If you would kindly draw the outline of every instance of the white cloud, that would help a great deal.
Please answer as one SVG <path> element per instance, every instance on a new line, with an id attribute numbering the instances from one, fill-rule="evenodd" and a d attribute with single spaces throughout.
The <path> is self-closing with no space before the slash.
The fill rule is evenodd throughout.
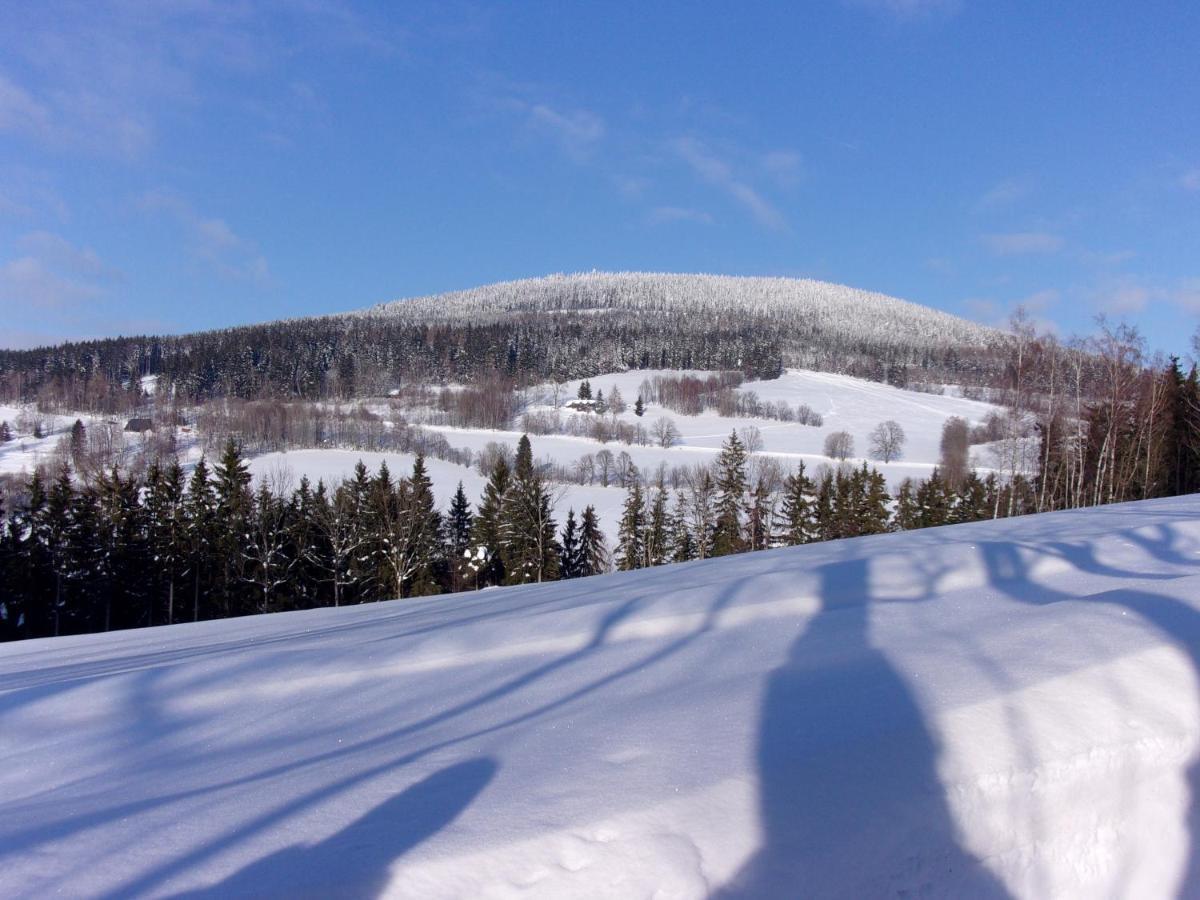
<path id="1" fill-rule="evenodd" d="M 0 73 L 0 132 L 4 131 L 27 134 L 36 137 L 45 137 L 51 132 L 51 119 L 49 111 L 45 106 L 33 98 L 27 91 Z"/>
<path id="2" fill-rule="evenodd" d="M 679 222 L 687 222 L 701 224 L 712 224 L 714 220 L 710 214 L 702 210 L 672 206 L 658 206 L 651 210 L 647 217 L 648 224 L 667 224 Z"/>
<path id="3" fill-rule="evenodd" d="M 92 248 L 78 247 L 60 236 L 44 232 L 33 232 L 19 239 L 15 244 L 19 255 L 0 266 L 0 299 L 3 303 L 55 310 L 61 310 L 100 298 L 108 291 L 106 285 L 122 277 L 120 272 L 102 261 Z"/>
<path id="4" fill-rule="evenodd" d="M 68 4 L 34 3 L 5 9 L 5 27 L 0 29 L 0 59 L 14 60 L 14 69 L 0 75 L 0 131 L 19 132 L 51 148 L 132 161 L 143 159 L 155 144 L 158 120 L 164 111 L 185 112 L 210 99 L 213 84 L 226 84 L 232 77 L 250 85 L 243 108 L 255 108 L 250 98 L 272 82 L 261 77 L 264 72 L 283 68 L 293 56 L 314 50 L 391 51 L 399 34 L 381 15 L 371 21 L 350 5 L 332 0 L 305 0 L 296 3 L 254 2 L 223 3 L 199 0 L 171 3 L 126 0 L 98 2 Z M 270 109 L 291 98 L 274 90 L 263 109 Z M 22 75 L 18 84 L 13 73 L 18 61 Z"/>
<path id="5" fill-rule="evenodd" d="M 1001 181 L 982 194 L 976 202 L 975 207 L 975 212 L 987 212 L 1009 207 L 1027 198 L 1033 192 L 1033 184 L 1032 179 L 1025 177 L 1015 177 Z"/>
<path id="6" fill-rule="evenodd" d="M 775 150 L 764 155 L 762 162 L 763 168 L 776 182 L 781 187 L 790 189 L 795 187 L 801 182 L 803 174 L 802 159 L 801 155 L 795 151 L 783 150 Z"/>
<path id="7" fill-rule="evenodd" d="M 252 242 L 237 235 L 225 220 L 199 214 L 188 201 L 172 191 L 159 190 L 149 192 L 140 198 L 139 207 L 146 212 L 166 215 L 182 229 L 190 251 L 213 272 L 223 277 L 239 281 L 247 281 L 259 287 L 269 286 L 272 280 L 268 263 Z"/>
<path id="8" fill-rule="evenodd" d="M 571 153 L 581 153 L 604 136 L 605 126 L 603 119 L 590 111 L 582 109 L 561 112 L 545 104 L 539 103 L 530 107 L 528 113 L 530 122 L 537 128 L 548 133 L 560 142 Z"/>
<path id="9" fill-rule="evenodd" d="M 1061 300 L 1060 291 L 1053 289 L 1043 289 L 1019 298 L 1007 301 L 998 301 L 987 298 L 968 298 L 961 303 L 968 316 L 982 323 L 1001 330 L 1007 330 L 1010 326 L 1011 317 L 1019 309 L 1023 308 L 1036 331 L 1042 333 L 1057 334 L 1061 328 L 1047 313 Z"/>
<path id="10" fill-rule="evenodd" d="M 762 224 L 773 229 L 782 229 L 787 226 L 782 215 L 748 183 L 736 177 L 730 165 L 710 152 L 702 143 L 692 138 L 684 137 L 671 142 L 673 150 L 701 179 L 721 189 L 746 208 Z"/>
<path id="11" fill-rule="evenodd" d="M 1058 252 L 1064 247 L 1065 241 L 1061 236 L 1044 232 L 1016 232 L 984 235 L 981 239 L 984 245 L 993 253 L 1001 256 L 1035 254 L 1049 254 Z"/>

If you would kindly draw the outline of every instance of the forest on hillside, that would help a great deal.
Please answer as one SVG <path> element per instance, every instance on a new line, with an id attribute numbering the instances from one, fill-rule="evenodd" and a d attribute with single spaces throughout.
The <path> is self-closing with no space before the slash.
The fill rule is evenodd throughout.
<path id="1" fill-rule="evenodd" d="M 836 285 L 785 279 L 741 279 L 630 274 L 559 277 L 495 285 L 466 292 L 388 304 L 356 314 L 292 320 L 179 336 L 141 336 L 82 342 L 29 350 L 0 350 L 0 401 L 55 399 L 82 410 L 120 402 L 120 391 L 148 375 L 189 404 L 219 396 L 246 399 L 342 399 L 378 395 L 412 382 L 469 383 L 500 376 L 519 386 L 633 369 L 734 370 L 752 378 L 773 378 L 786 366 L 837 372 L 901 386 L 937 382 L 990 386 L 1003 375 L 1008 339 L 1004 334 L 925 307 Z"/>

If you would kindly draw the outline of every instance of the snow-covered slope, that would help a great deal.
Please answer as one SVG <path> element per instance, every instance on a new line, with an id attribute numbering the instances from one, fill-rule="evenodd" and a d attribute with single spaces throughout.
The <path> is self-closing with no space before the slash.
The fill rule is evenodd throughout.
<path id="1" fill-rule="evenodd" d="M 490 321 L 521 313 L 601 314 L 625 311 L 645 316 L 687 317 L 686 321 L 757 318 L 794 329 L 794 334 L 856 336 L 885 345 L 935 345 L 983 346 L 1002 338 L 998 331 L 947 313 L 882 294 L 810 279 L 629 272 L 593 272 L 550 276 L 497 283 L 466 290 L 384 303 L 358 314 L 398 316 L 415 321 Z"/>
<path id="2" fill-rule="evenodd" d="M 1160 897 L 1200 889 L 1200 826 L 1196 814 L 1200 624 L 1200 498 L 1191 497 L 824 544 L 551 585 L 7 645 L 0 654 L 0 896 L 84 896 L 719 897 L 892 896 Z"/>

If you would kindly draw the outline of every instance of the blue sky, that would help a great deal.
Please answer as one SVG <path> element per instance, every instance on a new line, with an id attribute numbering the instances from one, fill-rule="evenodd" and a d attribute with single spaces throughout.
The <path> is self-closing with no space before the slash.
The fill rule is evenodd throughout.
<path id="1" fill-rule="evenodd" d="M 800 3 L 338 3 L 333 0 L 114 2 L 3 4 L 0 18 L 0 346 L 139 331 L 179 331 L 357 308 L 385 300 L 552 272 L 606 269 L 808 276 L 878 290 L 991 323 L 1003 321 L 1018 303 L 1062 337 L 1089 331 L 1098 312 L 1138 324 L 1154 349 L 1183 354 L 1200 315 L 1200 6 L 1193 2 L 974 2 L 970 0 L 810 0 Z"/>

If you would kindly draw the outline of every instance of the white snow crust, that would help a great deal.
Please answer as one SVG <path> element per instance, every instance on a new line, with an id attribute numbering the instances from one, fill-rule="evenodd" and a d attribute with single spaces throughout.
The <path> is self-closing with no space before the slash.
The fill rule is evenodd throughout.
<path id="1" fill-rule="evenodd" d="M 577 897 L 1163 897 L 1200 890 L 1200 832 L 1196 809 L 1200 633 L 1200 498 L 1188 497 L 826 543 L 548 585 L 0 645 L 0 896 L 550 898 Z"/>

